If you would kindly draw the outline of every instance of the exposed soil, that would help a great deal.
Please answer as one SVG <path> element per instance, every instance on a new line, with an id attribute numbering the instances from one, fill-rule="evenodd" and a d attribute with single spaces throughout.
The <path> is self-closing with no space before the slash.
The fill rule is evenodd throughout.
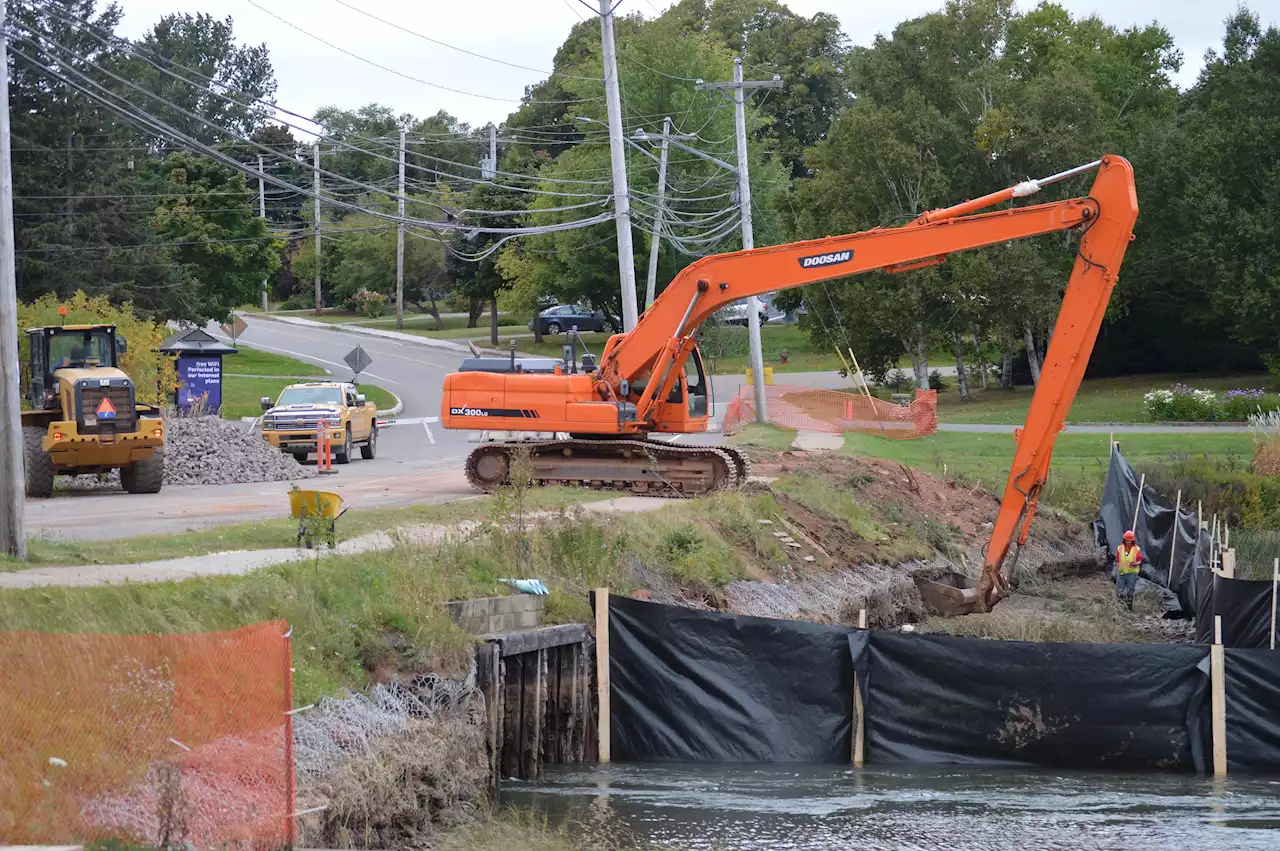
<path id="1" fill-rule="evenodd" d="M 914 579 L 918 576 L 933 576 L 952 571 L 977 577 L 999 507 L 999 497 L 981 488 L 941 479 L 894 462 L 789 451 L 753 455 L 753 470 L 765 478 L 807 476 L 809 485 L 849 497 L 864 523 L 823 510 L 823 502 L 776 482 L 750 484 L 748 494 L 769 494 L 780 509 L 775 520 L 763 518 L 756 521 L 782 544 L 783 559 L 766 557 L 759 549 L 739 548 L 748 576 L 717 590 L 683 588 L 637 563 L 631 572 L 649 599 L 761 616 L 780 617 L 854 625 L 864 609 L 871 627 L 890 628 L 927 619 Z M 1087 528 L 1043 506 L 1032 524 L 1030 538 L 1018 556 L 1017 571 L 1023 591 L 1000 604 L 1010 616 L 1058 618 L 1088 609 L 1126 620 L 1125 629 L 1150 635 L 1146 640 L 1182 640 L 1186 625 L 1162 620 L 1159 604 L 1150 602 L 1135 615 L 1114 612 L 1112 584 L 1100 571 L 1101 560 Z"/>

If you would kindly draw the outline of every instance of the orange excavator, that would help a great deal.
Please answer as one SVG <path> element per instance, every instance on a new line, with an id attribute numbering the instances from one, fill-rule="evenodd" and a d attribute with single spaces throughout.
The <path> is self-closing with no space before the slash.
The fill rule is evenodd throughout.
<path id="1" fill-rule="evenodd" d="M 989 607 L 1005 595 L 1013 565 L 1004 565 L 1014 543 L 1024 544 L 1049 467 L 1055 441 L 1079 388 L 1139 212 L 1132 168 L 1124 158 L 1112 155 L 1040 180 L 1032 180 L 950 207 L 925 213 L 906 225 L 706 257 L 682 270 L 629 331 L 609 338 L 598 361 L 588 354 L 563 359 L 473 358 L 445 378 L 441 423 L 449 429 L 570 434 L 568 438 L 484 442 L 469 455 L 465 472 L 476 487 L 488 491 L 507 483 L 516 453 L 529 456 L 527 474 L 538 484 L 565 484 L 652 494 L 692 496 L 742 484 L 747 476 L 746 457 L 731 447 L 678 445 L 650 439 L 650 435 L 704 432 L 709 422 L 709 383 L 693 332 L 715 311 L 750 296 L 876 270 L 900 272 L 939 264 L 955 252 L 1061 231 L 1080 231 L 1077 254 L 1025 425 L 1015 433 L 1016 452 L 986 553 L 984 575 L 979 589 L 956 590 L 957 602 L 971 610 Z M 1034 205 L 989 209 L 1038 192 L 1044 186 L 1096 170 L 1088 196 Z"/>

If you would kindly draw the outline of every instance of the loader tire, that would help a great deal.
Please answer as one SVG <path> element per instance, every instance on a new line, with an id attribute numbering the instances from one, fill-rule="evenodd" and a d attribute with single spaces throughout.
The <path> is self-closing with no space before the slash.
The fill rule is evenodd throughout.
<path id="1" fill-rule="evenodd" d="M 164 463 L 164 448 L 157 449 L 151 459 L 144 461 L 138 461 L 120 469 L 120 478 L 123 489 L 127 492 L 133 494 L 151 494 L 160 492 L 163 483 Z"/>
<path id="2" fill-rule="evenodd" d="M 24 467 L 26 496 L 36 498 L 47 498 L 52 496 L 56 471 L 52 457 L 42 449 L 42 440 L 47 430 L 37 427 L 24 427 L 23 431 L 24 445 Z"/>

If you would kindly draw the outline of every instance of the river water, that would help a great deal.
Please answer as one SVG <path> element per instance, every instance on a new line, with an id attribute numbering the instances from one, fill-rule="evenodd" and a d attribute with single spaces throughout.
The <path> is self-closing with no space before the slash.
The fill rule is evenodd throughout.
<path id="1" fill-rule="evenodd" d="M 1232 777 L 1220 781 L 1188 775 L 1050 771 L 963 766 L 855 769 L 838 765 L 705 765 L 616 764 L 611 766 L 551 767 L 535 782 L 504 781 L 503 802 L 546 816 L 553 823 L 571 824 L 574 834 L 609 840 L 610 845 L 741 851 L 760 849 L 816 849 L 990 851 L 997 849 L 1061 849 L 1065 851 L 1139 851 L 1165 849 L 1192 851 L 1280 849 L 1280 778 Z"/>

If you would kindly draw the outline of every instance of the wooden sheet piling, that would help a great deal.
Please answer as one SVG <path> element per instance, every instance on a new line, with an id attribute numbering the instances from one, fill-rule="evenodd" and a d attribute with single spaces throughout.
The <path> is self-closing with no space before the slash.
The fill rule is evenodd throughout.
<path id="1" fill-rule="evenodd" d="M 609 643 L 609 591 L 607 587 L 595 589 L 595 611 L 596 667 L 598 711 L 598 761 L 603 764 L 610 763 L 610 720 Z"/>
<path id="2" fill-rule="evenodd" d="M 1211 695 L 1213 772 L 1215 777 L 1224 777 L 1227 773 L 1225 700 L 1225 657 L 1221 633 L 1221 616 L 1215 615 L 1214 624 L 1214 643 L 1211 647 Z"/>
<path id="3" fill-rule="evenodd" d="M 865 728 L 864 707 L 859 683 L 855 671 L 854 688 L 855 726 L 852 761 L 854 766 L 860 767 L 864 764 Z M 858 629 L 867 629 L 867 611 L 863 609 L 859 611 Z"/>

